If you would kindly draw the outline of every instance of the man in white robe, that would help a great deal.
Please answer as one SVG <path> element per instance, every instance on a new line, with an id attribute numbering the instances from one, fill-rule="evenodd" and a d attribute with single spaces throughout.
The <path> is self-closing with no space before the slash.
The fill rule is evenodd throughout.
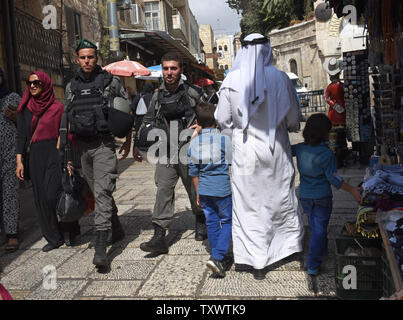
<path id="1" fill-rule="evenodd" d="M 233 226 L 232 230 L 234 259 L 236 264 L 245 264 L 254 267 L 254 277 L 260 280 L 265 278 L 265 267 L 302 250 L 302 240 L 304 231 L 301 212 L 295 192 L 295 174 L 288 132 L 299 131 L 300 110 L 297 95 L 287 75 L 274 67 L 270 44 L 268 39 L 259 34 L 252 34 L 244 39 L 242 48 L 237 55 L 233 68 L 224 81 L 220 89 L 220 99 L 215 113 L 215 117 L 220 128 L 232 130 L 233 157 L 232 166 L 233 210 Z"/>

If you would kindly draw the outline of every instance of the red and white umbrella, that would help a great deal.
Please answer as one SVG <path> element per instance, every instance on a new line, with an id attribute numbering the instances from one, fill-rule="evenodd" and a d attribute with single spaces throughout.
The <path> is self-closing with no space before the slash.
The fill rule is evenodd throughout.
<path id="1" fill-rule="evenodd" d="M 202 87 L 214 84 L 214 81 L 210 79 L 206 78 L 201 78 L 199 79 L 195 82 L 193 83 L 196 85 Z"/>
<path id="2" fill-rule="evenodd" d="M 130 77 L 131 76 L 147 76 L 151 74 L 151 71 L 139 63 L 135 61 L 126 60 L 122 60 L 122 61 L 115 62 L 108 65 L 103 68 L 105 70 L 113 75 Z"/>

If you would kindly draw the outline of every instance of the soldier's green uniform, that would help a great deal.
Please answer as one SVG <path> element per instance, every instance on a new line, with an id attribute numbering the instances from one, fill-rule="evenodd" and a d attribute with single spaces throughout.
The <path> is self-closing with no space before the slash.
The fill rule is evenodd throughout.
<path id="1" fill-rule="evenodd" d="M 112 194 L 115 190 L 118 173 L 117 169 L 118 161 L 116 154 L 115 139 L 108 126 L 108 110 L 110 101 L 117 96 L 128 100 L 128 96 L 119 77 L 113 76 L 105 71 L 97 64 L 88 80 L 81 69 L 77 71 L 73 78 L 67 85 L 65 91 L 66 106 L 65 111 L 68 121 L 69 132 L 75 135 L 76 146 L 72 148 L 78 152 L 82 172 L 95 197 L 95 228 L 97 236 L 95 247 L 94 265 L 100 266 L 107 264 L 106 253 L 106 246 L 125 237 L 117 215 L 117 208 Z M 88 40 L 82 40 L 76 52 L 83 48 L 94 48 Z M 69 161 L 74 158 L 70 156 Z"/>
<path id="2" fill-rule="evenodd" d="M 96 231 L 106 231 L 111 230 L 112 224 L 112 219 L 117 220 L 117 208 L 112 194 L 115 190 L 116 180 L 118 178 L 117 167 L 118 162 L 116 154 L 116 149 L 114 136 L 110 132 L 100 133 L 94 137 L 86 138 L 77 136 L 77 147 L 80 158 L 82 172 L 94 194 L 95 200 L 95 227 Z M 110 97 L 120 96 L 126 99 L 128 98 L 127 94 L 119 78 L 114 76 L 108 86 L 104 89 L 103 96 L 105 104 L 108 102 Z M 70 81 L 66 87 L 65 94 L 67 104 L 71 101 L 73 94 Z M 91 82 L 91 80 L 85 80 L 81 70 L 76 73 L 75 78 L 78 82 L 82 81 Z M 94 76 L 103 70 L 99 67 L 94 71 Z"/>
<path id="3" fill-rule="evenodd" d="M 155 229 L 154 239 L 147 243 L 141 244 L 140 248 L 145 251 L 160 253 L 166 253 L 168 250 L 165 241 L 165 232 L 168 228 L 174 215 L 174 193 L 175 187 L 180 177 L 189 197 L 193 213 L 196 215 L 196 240 L 203 240 L 205 237 L 205 217 L 202 208 L 196 204 L 196 194 L 192 179 L 188 173 L 188 164 L 183 164 L 178 160 L 170 164 L 156 163 L 155 180 L 157 188 L 156 200 L 153 213 L 152 219 Z M 155 92 L 150 103 L 148 111 L 144 117 L 143 121 L 138 133 L 136 133 L 135 145 L 137 145 L 139 140 L 139 134 L 146 125 L 151 123 L 158 122 L 157 118 L 160 113 L 160 108 L 165 108 L 161 104 L 160 97 L 165 94 L 170 95 L 183 91 L 187 92 L 188 110 L 186 113 L 187 127 L 194 116 L 195 108 L 198 103 L 205 99 L 203 92 L 198 90 L 192 86 L 190 86 L 181 79 L 175 92 L 173 93 L 167 90 L 164 81 L 160 86 L 159 90 Z"/>

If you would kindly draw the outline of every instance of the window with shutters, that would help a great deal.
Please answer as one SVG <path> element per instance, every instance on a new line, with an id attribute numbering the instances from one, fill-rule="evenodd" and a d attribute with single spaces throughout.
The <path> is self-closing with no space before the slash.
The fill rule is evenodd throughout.
<path id="1" fill-rule="evenodd" d="M 158 1 L 155 1 L 151 2 L 145 2 L 144 5 L 145 18 L 146 28 L 148 30 L 160 30 L 160 8 L 159 3 Z"/>
<path id="2" fill-rule="evenodd" d="M 81 16 L 78 12 L 75 11 L 71 8 L 67 6 L 64 6 L 65 10 L 66 21 L 67 33 L 69 47 L 70 46 L 74 48 L 77 44 L 82 38 Z"/>

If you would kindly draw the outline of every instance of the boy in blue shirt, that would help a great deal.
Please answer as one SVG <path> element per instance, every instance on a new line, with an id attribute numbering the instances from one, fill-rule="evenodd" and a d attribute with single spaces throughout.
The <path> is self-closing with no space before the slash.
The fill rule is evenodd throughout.
<path id="1" fill-rule="evenodd" d="M 311 231 L 310 245 L 309 252 L 307 256 L 307 273 L 314 276 L 318 274 L 320 265 L 327 248 L 327 228 L 332 210 L 332 194 L 331 185 L 338 189 L 344 190 L 350 193 L 358 203 L 362 200 L 359 189 L 347 184 L 337 173 L 337 165 L 335 155 L 326 144 L 332 124 L 327 116 L 323 114 L 313 114 L 307 121 L 303 132 L 304 142 L 293 146 L 292 147 L 293 156 L 297 157 L 297 165 L 300 175 L 300 181 L 299 198 L 304 211 L 307 215 Z"/>
<path id="2" fill-rule="evenodd" d="M 207 233 L 211 250 L 211 256 L 206 265 L 211 269 L 213 273 L 219 277 L 225 277 L 227 254 L 231 240 L 232 228 L 232 195 L 229 172 L 229 166 L 231 154 L 231 142 L 230 138 L 219 133 L 217 129 L 214 116 L 215 106 L 208 103 L 200 103 L 196 108 L 196 117 L 197 125 L 201 127 L 200 134 L 191 141 L 188 151 L 188 156 L 190 160 L 189 167 L 189 175 L 193 177 L 193 181 L 197 195 L 197 202 L 202 208 L 206 217 Z"/>

